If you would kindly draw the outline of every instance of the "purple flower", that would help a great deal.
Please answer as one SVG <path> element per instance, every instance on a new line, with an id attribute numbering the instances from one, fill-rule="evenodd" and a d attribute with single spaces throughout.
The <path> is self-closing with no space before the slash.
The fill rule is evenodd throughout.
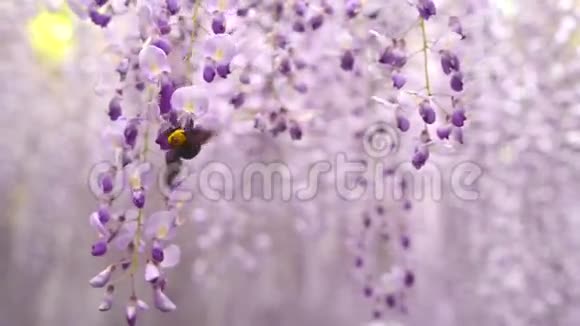
<path id="1" fill-rule="evenodd" d="M 394 308 L 396 304 L 396 299 L 394 295 L 390 294 L 388 294 L 387 296 L 386 294 L 385 301 L 386 305 L 390 308 Z"/>
<path id="2" fill-rule="evenodd" d="M 439 139 L 443 140 L 445 139 L 449 139 L 450 134 L 452 129 L 451 126 L 441 126 L 437 128 L 436 133 Z"/>
<path id="3" fill-rule="evenodd" d="M 145 192 L 141 189 L 139 189 L 132 192 L 132 201 L 136 208 L 142 209 L 144 207 L 145 203 Z"/>
<path id="4" fill-rule="evenodd" d="M 89 283 L 92 287 L 97 288 L 101 288 L 105 286 L 109 281 L 111 277 L 112 273 L 116 268 L 115 265 L 109 265 L 109 266 L 104 269 L 104 270 L 100 272 L 90 280 L 89 279 Z"/>
<path id="5" fill-rule="evenodd" d="M 419 113 L 425 123 L 430 124 L 434 123 L 436 119 L 436 115 L 434 110 L 429 100 L 425 100 L 420 103 L 419 108 Z"/>
<path id="6" fill-rule="evenodd" d="M 157 266 L 152 262 L 148 261 L 145 267 L 145 280 L 148 282 L 155 283 L 161 275 L 159 270 Z"/>
<path id="7" fill-rule="evenodd" d="M 204 114 L 208 111 L 209 102 L 206 91 L 198 86 L 185 86 L 177 89 L 173 94 L 171 98 L 171 103 L 173 110 L 179 113 L 183 112 L 198 117 Z"/>
<path id="8" fill-rule="evenodd" d="M 436 8 L 434 2 L 431 0 L 418 0 L 417 8 L 421 17 L 425 20 L 427 20 L 432 16 L 436 15 Z"/>
<path id="9" fill-rule="evenodd" d="M 290 120 L 289 123 L 289 133 L 292 140 L 299 140 L 301 139 L 303 134 L 301 126 L 294 120 Z"/>
<path id="10" fill-rule="evenodd" d="M 154 45 L 164 51 L 166 55 L 170 55 L 169 54 L 171 51 L 171 45 L 169 41 L 164 38 L 158 38 L 150 44 Z"/>
<path id="11" fill-rule="evenodd" d="M 102 300 L 98 308 L 98 310 L 102 312 L 111 310 L 112 305 L 113 301 L 114 285 L 108 285 Z"/>
<path id="12" fill-rule="evenodd" d="M 406 46 L 404 40 L 393 40 L 393 44 L 385 48 L 378 61 L 382 64 L 386 64 L 391 66 L 395 68 L 402 68 L 407 63 L 406 52 Z"/>
<path id="13" fill-rule="evenodd" d="M 451 77 L 450 82 L 450 86 L 454 91 L 459 92 L 463 91 L 464 84 L 463 81 L 463 74 L 460 72 L 454 72 Z"/>
<path id="14" fill-rule="evenodd" d="M 111 216 L 109 211 L 107 207 L 101 207 L 97 212 L 100 223 L 104 225 L 105 224 L 110 220 Z"/>
<path id="15" fill-rule="evenodd" d="M 164 248 L 164 260 L 160 263 L 160 267 L 165 268 L 165 269 L 174 267 L 179 264 L 181 256 L 181 252 L 180 247 L 174 244 L 172 244 Z"/>
<path id="16" fill-rule="evenodd" d="M 216 71 L 218 75 L 222 78 L 227 78 L 227 76 L 231 73 L 230 68 L 230 64 L 228 63 L 224 63 L 226 64 L 221 64 L 216 67 Z"/>
<path id="17" fill-rule="evenodd" d="M 352 19 L 353 18 L 357 16 L 361 9 L 362 3 L 361 5 L 361 0 L 347 0 L 347 2 L 345 6 L 346 12 L 347 17 Z"/>
<path id="18" fill-rule="evenodd" d="M 459 72 L 460 70 L 460 62 L 458 58 L 455 54 L 448 50 L 440 50 L 439 53 L 441 57 L 441 65 L 443 70 L 446 75 L 448 75 L 454 71 Z"/>
<path id="19" fill-rule="evenodd" d="M 161 18 L 157 19 L 157 26 L 160 34 L 163 35 L 169 34 L 171 31 L 171 27 L 169 24 L 168 20 L 167 20 L 164 18 Z"/>
<path id="20" fill-rule="evenodd" d="M 158 246 L 158 245 L 156 246 L 154 245 L 151 251 L 151 257 L 153 260 L 154 261 L 158 263 L 162 262 L 164 259 L 164 254 L 163 249 Z"/>
<path id="21" fill-rule="evenodd" d="M 132 300 L 130 300 L 126 307 L 126 320 L 129 326 L 134 326 L 136 325 L 137 315 L 137 306 L 136 299 Z"/>
<path id="22" fill-rule="evenodd" d="M 109 236 L 110 232 L 109 231 L 104 225 L 98 212 L 93 212 L 90 216 L 89 221 L 90 225 L 96 230 L 99 235 L 100 236 L 105 238 Z M 94 248 L 98 250 L 100 249 L 98 248 Z"/>
<path id="23" fill-rule="evenodd" d="M 203 69 L 203 78 L 207 83 L 211 83 L 215 78 L 216 74 L 215 69 L 211 63 L 207 64 L 206 64 Z"/>
<path id="24" fill-rule="evenodd" d="M 291 68 L 290 60 L 287 58 L 283 58 L 280 62 L 279 66 L 278 67 L 279 72 L 283 74 L 284 75 L 289 75 L 292 69 Z"/>
<path id="25" fill-rule="evenodd" d="M 415 150 L 412 160 L 412 165 L 418 170 L 425 165 L 425 164 L 429 157 L 429 151 L 427 146 L 425 145 L 419 145 Z"/>
<path id="26" fill-rule="evenodd" d="M 174 235 L 173 229 L 176 216 L 174 212 L 170 211 L 160 211 L 154 213 L 148 218 L 144 228 L 144 235 L 146 239 L 150 239 L 165 240 L 171 239 Z"/>
<path id="27" fill-rule="evenodd" d="M 408 270 L 407 270 L 404 277 L 404 283 L 407 287 L 411 287 L 414 285 L 415 281 L 415 276 L 413 272 Z"/>
<path id="28" fill-rule="evenodd" d="M 315 16 L 310 19 L 310 25 L 313 30 L 315 30 L 319 29 L 322 25 L 324 21 L 324 16 L 321 14 Z"/>
<path id="29" fill-rule="evenodd" d="M 292 26 L 292 29 L 296 32 L 300 33 L 305 32 L 305 28 L 306 30 L 304 23 L 300 21 L 295 21 Z"/>
<path id="30" fill-rule="evenodd" d="M 394 87 L 397 89 L 401 89 L 406 83 L 406 79 L 404 75 L 399 72 L 396 72 L 392 74 L 391 78 L 393 83 L 393 87 Z"/>
<path id="31" fill-rule="evenodd" d="M 103 191 L 103 193 L 107 194 L 111 192 L 113 189 L 113 180 L 111 174 L 108 172 L 104 173 L 100 176 L 100 184 L 101 188 Z"/>
<path id="32" fill-rule="evenodd" d="M 213 18 L 211 23 L 212 31 L 216 34 L 221 34 L 225 33 L 226 29 L 226 27 L 225 16 L 221 13 L 217 13 Z"/>
<path id="33" fill-rule="evenodd" d="M 120 104 L 121 98 L 117 96 L 115 96 L 110 100 L 108 108 L 108 114 L 109 118 L 113 121 L 117 120 L 122 114 L 122 109 Z"/>
<path id="34" fill-rule="evenodd" d="M 161 86 L 159 94 L 159 110 L 160 114 L 166 114 L 170 112 L 171 108 L 171 98 L 175 90 L 173 82 L 168 78 L 166 78 L 161 80 Z"/>
<path id="35" fill-rule="evenodd" d="M 175 310 L 176 309 L 176 305 L 168 298 L 159 286 L 155 286 L 154 289 L 154 297 L 153 301 L 156 308 L 163 312 L 170 312 Z"/>
<path id="36" fill-rule="evenodd" d="M 134 148 L 136 144 L 138 133 L 138 128 L 137 123 L 132 121 L 127 124 L 125 129 L 124 132 L 124 140 L 126 144 L 132 148 Z"/>
<path id="37" fill-rule="evenodd" d="M 401 115 L 397 115 L 396 120 L 398 129 L 404 132 L 408 131 L 410 127 L 410 123 L 408 119 L 405 117 Z"/>
<path id="38" fill-rule="evenodd" d="M 452 32 L 453 32 L 461 36 L 461 39 L 465 39 L 467 37 L 464 33 L 462 25 L 460 20 L 459 17 L 455 16 L 450 16 L 448 21 L 448 25 Z"/>
<path id="39" fill-rule="evenodd" d="M 94 0 L 94 3 L 98 6 L 100 7 L 104 5 L 109 1 L 107 0 Z"/>
<path id="40" fill-rule="evenodd" d="M 373 294 L 373 288 L 369 286 L 365 286 L 363 290 L 363 292 L 366 298 L 367 297 L 371 297 Z"/>
<path id="41" fill-rule="evenodd" d="M 466 119 L 465 112 L 465 110 L 461 108 L 458 108 L 453 111 L 451 115 L 451 123 L 456 127 L 463 127 Z"/>
<path id="42" fill-rule="evenodd" d="M 294 8 L 294 12 L 299 16 L 303 16 L 305 15 L 308 8 L 308 2 L 307 2 L 304 0 L 296 0 L 293 7 Z"/>
<path id="43" fill-rule="evenodd" d="M 236 54 L 237 49 L 231 35 L 227 34 L 219 34 L 213 36 L 206 41 L 203 46 L 205 57 L 215 62 L 217 66 L 229 64 Z"/>
<path id="44" fill-rule="evenodd" d="M 107 26 L 110 22 L 112 18 L 110 15 L 100 13 L 98 9 L 96 8 L 90 8 L 89 11 L 89 17 L 93 23 L 103 28 L 107 27 Z"/>
<path id="45" fill-rule="evenodd" d="M 241 107 L 244 104 L 245 100 L 245 94 L 244 92 L 240 92 L 235 95 L 235 96 L 231 98 L 230 102 L 236 109 Z"/>
<path id="46" fill-rule="evenodd" d="M 180 1 L 178 0 L 166 0 L 166 5 L 168 12 L 169 10 L 170 15 L 176 15 L 180 10 Z"/>
<path id="47" fill-rule="evenodd" d="M 353 69 L 355 60 L 353 52 L 350 50 L 346 50 L 341 57 L 340 64 L 341 68 L 346 71 L 349 71 Z"/>
<path id="48" fill-rule="evenodd" d="M 145 47 L 140 51 L 139 56 L 139 66 L 142 72 L 146 78 L 150 81 L 156 81 L 161 74 L 170 72 L 171 70 L 166 53 L 161 49 L 156 46 L 150 45 Z"/>
<path id="49" fill-rule="evenodd" d="M 91 254 L 96 257 L 105 255 L 105 254 L 107 251 L 107 242 L 103 240 L 99 240 L 94 244 L 92 245 L 91 250 Z"/>

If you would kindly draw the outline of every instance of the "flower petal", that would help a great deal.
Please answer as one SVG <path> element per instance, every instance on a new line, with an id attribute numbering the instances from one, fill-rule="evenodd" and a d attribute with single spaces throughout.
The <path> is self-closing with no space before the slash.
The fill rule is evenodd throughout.
<path id="1" fill-rule="evenodd" d="M 99 234 L 99 235 L 104 237 L 108 237 L 110 233 L 109 232 L 105 226 L 101 223 L 98 212 L 93 212 L 90 216 L 90 224 Z"/>
<path id="2" fill-rule="evenodd" d="M 137 221 L 131 221 L 129 222 L 125 222 L 121 228 L 118 234 L 113 241 L 114 245 L 120 250 L 125 250 L 132 241 L 135 235 L 137 228 Z"/>
<path id="3" fill-rule="evenodd" d="M 145 270 L 145 280 L 148 282 L 155 282 L 159 277 L 160 276 L 160 272 L 158 268 L 152 262 L 148 262 L 146 265 Z"/>
<path id="4" fill-rule="evenodd" d="M 194 114 L 196 116 L 200 116 L 204 114 L 208 111 L 209 101 L 206 95 L 206 90 L 196 86 L 187 86 L 178 88 L 172 95 L 171 100 L 171 105 L 174 110 L 178 111 L 183 111 Z"/>
<path id="5" fill-rule="evenodd" d="M 90 285 L 95 288 L 101 288 L 105 286 L 109 281 L 112 273 L 115 269 L 115 265 L 109 265 L 109 266 L 92 278 L 89 282 Z"/>
<path id="6" fill-rule="evenodd" d="M 175 245 L 176 244 L 171 244 L 164 249 L 164 260 L 159 265 L 163 268 L 171 268 L 175 266 L 179 263 L 181 254 L 181 250 L 180 250 L 179 246 Z"/>
<path id="7" fill-rule="evenodd" d="M 140 51 L 139 56 L 139 65 L 146 78 L 151 81 L 157 80 L 157 77 L 163 73 L 167 73 L 171 71 L 167 56 L 164 51 L 157 47 L 152 45 L 150 45 L 145 47 Z"/>
<path id="8" fill-rule="evenodd" d="M 154 288 L 154 303 L 156 308 L 163 312 L 168 312 L 173 311 L 176 309 L 176 305 L 167 297 L 159 287 Z"/>
<path id="9" fill-rule="evenodd" d="M 144 232 L 146 239 L 156 238 L 161 240 L 169 238 L 172 225 L 175 219 L 175 214 L 170 211 L 160 211 L 151 215 L 146 221 Z"/>
<path id="10" fill-rule="evenodd" d="M 236 46 L 232 39 L 232 36 L 228 34 L 218 34 L 220 35 L 215 35 L 207 40 L 204 45 L 204 53 L 207 58 L 210 58 L 214 61 L 219 65 L 222 64 L 222 65 L 230 63 L 237 51 Z"/>

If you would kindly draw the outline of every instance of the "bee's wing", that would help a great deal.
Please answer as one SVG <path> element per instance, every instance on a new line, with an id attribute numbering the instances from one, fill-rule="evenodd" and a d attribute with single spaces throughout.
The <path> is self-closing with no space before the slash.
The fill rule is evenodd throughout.
<path id="1" fill-rule="evenodd" d="M 212 131 L 199 128 L 195 128 L 197 129 L 192 130 L 188 138 L 192 143 L 200 144 L 204 144 L 215 134 Z"/>

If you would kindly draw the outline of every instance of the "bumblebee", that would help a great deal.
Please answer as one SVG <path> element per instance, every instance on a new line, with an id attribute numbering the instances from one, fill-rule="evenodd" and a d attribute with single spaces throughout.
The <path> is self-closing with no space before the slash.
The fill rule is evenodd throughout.
<path id="1" fill-rule="evenodd" d="M 203 145 L 213 136 L 213 132 L 197 127 L 190 128 L 177 128 L 169 131 L 167 138 L 167 141 L 170 147 L 171 156 L 187 160 L 192 159 L 198 155 Z"/>

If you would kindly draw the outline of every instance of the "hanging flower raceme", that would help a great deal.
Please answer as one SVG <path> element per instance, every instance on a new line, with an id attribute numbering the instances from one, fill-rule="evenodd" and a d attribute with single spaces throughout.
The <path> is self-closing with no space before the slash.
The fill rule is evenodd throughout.
<path id="1" fill-rule="evenodd" d="M 407 161 L 420 170 L 436 152 L 431 149 L 438 142 L 463 143 L 463 131 L 468 121 L 468 104 L 462 96 L 471 76 L 459 62 L 464 53 L 451 45 L 443 50 L 430 36 L 430 27 L 442 20 L 433 0 L 422 0 L 384 4 L 408 11 L 409 16 L 386 15 L 366 1 L 269 1 L 205 0 L 188 1 L 168 0 L 141 1 L 68 0 L 69 5 L 78 16 L 106 30 L 114 40 L 111 70 L 115 76 L 104 110 L 108 123 L 104 131 L 103 151 L 111 160 L 110 167 L 96 175 L 98 204 L 88 219 L 96 234 L 90 246 L 90 255 L 106 263 L 89 282 L 90 286 L 105 290 L 98 310 L 107 312 L 118 299 L 118 282 L 131 280 L 131 293 L 122 300 L 127 324 L 136 325 L 140 315 L 151 305 L 164 313 L 178 308 L 171 298 L 170 270 L 181 261 L 181 247 L 176 243 L 178 227 L 184 223 L 181 211 L 184 199 L 177 195 L 183 186 L 181 174 L 189 161 L 197 159 L 209 142 L 221 138 L 238 139 L 239 128 L 250 134 L 261 132 L 279 147 L 289 140 L 317 144 L 328 130 L 336 130 L 336 122 L 341 120 L 341 142 L 348 143 L 348 129 L 362 121 L 383 120 L 413 142 Z M 363 281 L 361 293 L 372 302 L 372 316 L 377 319 L 385 315 L 385 310 L 404 306 L 405 291 L 412 291 L 420 278 L 412 268 L 401 262 L 400 269 L 390 268 L 394 286 L 384 287 L 368 278 Z M 365 236 L 372 234 L 379 239 L 387 238 L 380 226 L 387 210 L 382 203 L 375 202 L 372 209 L 364 208 L 362 228 Z M 161 180 L 164 207 L 157 207 L 152 182 L 152 162 L 162 162 L 165 168 Z M 438 31 L 447 28 L 456 40 L 466 39 L 466 33 L 458 16 L 451 16 Z M 357 253 L 354 266 L 357 270 L 377 274 L 382 271 L 368 271 L 372 265 L 367 253 Z M 411 248 L 409 230 L 402 230 L 399 248 L 402 258 Z M 387 113 L 362 108 L 373 98 L 391 111 Z M 444 89 L 436 88 L 430 75 L 436 70 L 445 78 Z M 401 188 L 406 197 L 399 210 L 407 214 L 413 207 L 402 181 Z M 430 56 L 439 54 L 440 69 L 429 69 Z M 131 18 L 130 27 L 115 23 L 120 16 Z M 147 292 L 138 294 L 136 282 L 147 284 Z M 420 33 L 420 44 L 415 44 L 412 33 Z M 347 44 L 335 40 L 343 35 L 350 40 Z M 393 27 L 407 25 L 413 28 L 403 31 Z M 362 139 L 364 133 L 357 130 L 356 137 Z M 369 182 L 361 177 L 357 182 Z M 155 161 L 152 156 L 164 157 Z M 385 170 L 385 176 L 394 174 Z"/>

